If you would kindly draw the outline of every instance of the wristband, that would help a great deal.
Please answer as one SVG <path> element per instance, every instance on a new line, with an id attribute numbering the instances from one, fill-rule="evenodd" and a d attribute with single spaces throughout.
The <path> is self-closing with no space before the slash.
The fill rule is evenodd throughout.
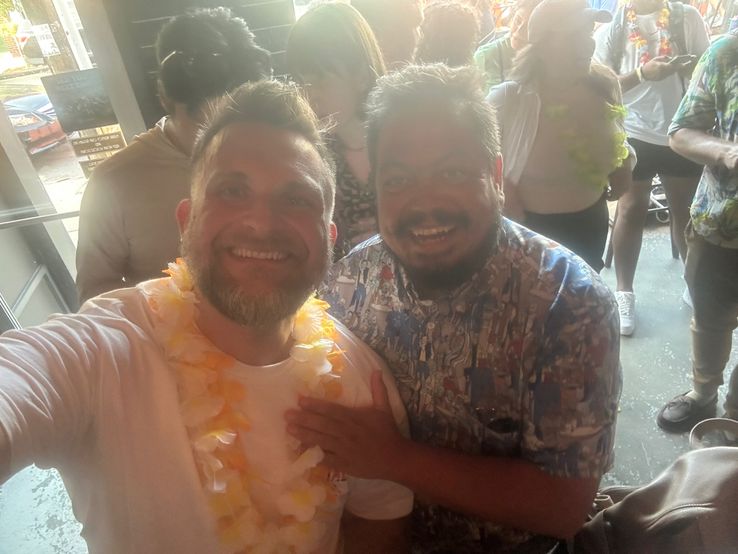
<path id="1" fill-rule="evenodd" d="M 638 66 L 635 71 L 638 78 L 639 83 L 644 83 L 645 79 L 643 72 L 642 66 Z"/>

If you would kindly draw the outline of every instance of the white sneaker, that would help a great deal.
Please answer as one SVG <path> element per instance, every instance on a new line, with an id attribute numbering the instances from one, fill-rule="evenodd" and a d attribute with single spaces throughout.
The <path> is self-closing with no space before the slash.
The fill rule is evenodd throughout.
<path id="1" fill-rule="evenodd" d="M 682 301 L 690 308 L 693 309 L 693 306 L 691 296 L 688 287 L 685 287 L 682 297 Z"/>
<path id="2" fill-rule="evenodd" d="M 635 294 L 632 292 L 620 291 L 616 291 L 615 295 L 618 306 L 620 317 L 620 335 L 629 336 L 634 332 L 635 326 Z"/>

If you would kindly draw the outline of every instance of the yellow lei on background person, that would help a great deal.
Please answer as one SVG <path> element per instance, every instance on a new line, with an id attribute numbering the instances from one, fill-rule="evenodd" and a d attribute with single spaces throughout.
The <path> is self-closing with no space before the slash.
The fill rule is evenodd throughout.
<path id="1" fill-rule="evenodd" d="M 246 400 L 248 392 L 242 384 L 229 379 L 227 372 L 237 361 L 213 345 L 198 329 L 195 320 L 198 301 L 191 276 L 183 260 L 179 259 L 165 270 L 169 277 L 146 283 L 141 287 L 157 320 L 157 334 L 177 378 L 181 415 L 188 434 L 205 495 L 216 520 L 218 537 L 227 553 L 312 553 L 326 530 L 316 513 L 335 510 L 345 484 L 321 464 L 324 454 L 318 446 L 303 450 L 297 441 L 290 443 L 293 459 L 290 469 L 287 488 L 276 501 L 281 518 L 277 521 L 267 521 L 252 502 L 249 484 L 262 479 L 249 464 L 238 436 L 250 430 L 250 423 L 236 406 Z M 290 352 L 292 366 L 301 383 L 300 395 L 336 400 L 341 394 L 340 371 L 341 355 L 334 341 L 336 330 L 326 311 L 328 304 L 311 297 L 296 314 L 292 334 L 295 343 Z"/>

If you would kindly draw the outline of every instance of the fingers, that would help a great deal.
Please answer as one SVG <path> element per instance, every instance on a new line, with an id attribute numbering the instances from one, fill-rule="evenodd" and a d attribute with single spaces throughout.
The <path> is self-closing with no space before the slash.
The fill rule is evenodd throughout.
<path id="1" fill-rule="evenodd" d="M 299 406 L 305 411 L 315 413 L 337 421 L 342 421 L 348 419 L 350 419 L 353 409 L 341 405 L 336 403 L 309 397 L 301 397 L 299 400 Z"/>
<path id="2" fill-rule="evenodd" d="M 371 373 L 371 388 L 374 408 L 386 412 L 391 412 L 388 395 L 388 392 L 383 380 L 382 371 L 376 370 Z"/>
<path id="3" fill-rule="evenodd" d="M 300 441 L 303 445 L 308 447 L 317 446 L 321 447 L 324 451 L 334 453 L 340 451 L 340 441 L 336 437 L 308 428 L 303 427 L 298 424 L 289 424 L 287 427 L 288 432 Z"/>

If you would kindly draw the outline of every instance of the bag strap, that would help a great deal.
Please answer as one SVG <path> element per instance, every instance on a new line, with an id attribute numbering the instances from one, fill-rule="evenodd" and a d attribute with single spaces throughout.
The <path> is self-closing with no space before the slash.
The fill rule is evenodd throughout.
<path id="1" fill-rule="evenodd" d="M 625 14 L 625 6 L 621 6 L 618 10 L 615 18 L 612 23 L 612 29 L 610 30 L 612 50 L 611 55 L 612 69 L 619 76 L 625 52 L 626 33 Z"/>
<path id="2" fill-rule="evenodd" d="M 678 2 L 668 2 L 669 10 L 669 30 L 672 42 L 678 47 L 678 54 L 688 54 L 686 42 L 685 17 L 685 9 L 683 3 L 676 1 Z"/>

